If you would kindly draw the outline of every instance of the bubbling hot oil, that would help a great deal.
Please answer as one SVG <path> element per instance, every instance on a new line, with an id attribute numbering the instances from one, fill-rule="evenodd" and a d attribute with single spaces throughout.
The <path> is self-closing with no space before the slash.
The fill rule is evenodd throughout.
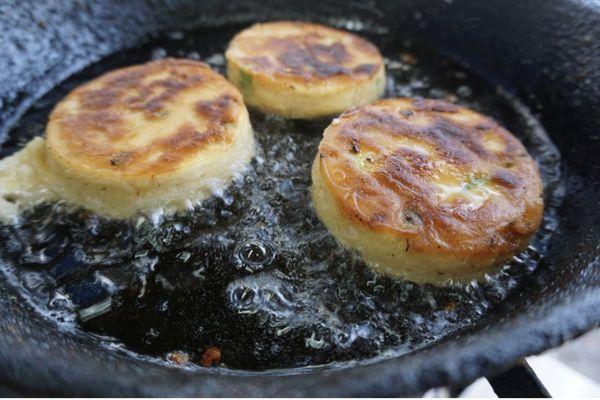
<path id="1" fill-rule="evenodd" d="M 224 191 L 201 203 L 191 212 L 168 215 L 139 216 L 129 221 L 112 221 L 62 203 L 44 204 L 27 213 L 18 225 L 0 227 L 4 271 L 38 310 L 67 329 L 81 330 L 116 348 L 176 364 L 201 363 L 207 348 L 218 348 L 221 366 L 243 370 L 289 368 L 398 355 L 415 350 L 477 322 L 500 302 L 518 292 L 523 276 L 534 272 L 557 225 L 556 208 L 561 202 L 560 156 L 541 127 L 524 106 L 447 59 L 409 43 L 388 44 L 382 50 L 387 59 L 388 78 L 386 96 L 441 98 L 459 103 L 495 118 L 521 139 L 539 165 L 545 184 L 546 211 L 542 225 L 529 248 L 496 274 L 481 281 L 436 287 L 387 278 L 370 271 L 357 256 L 338 245 L 315 215 L 309 195 L 310 167 L 327 121 L 294 121 L 251 112 L 259 150 L 246 174 Z M 223 73 L 224 63 L 222 52 L 231 36 L 242 27 L 232 26 L 226 29 L 171 33 L 138 48 L 112 56 L 66 81 L 39 101 L 12 131 L 1 148 L 3 155 L 13 152 L 34 135 L 41 135 L 48 114 L 54 103 L 75 86 L 111 68 L 168 56 L 202 59 Z M 383 36 L 362 32 L 378 45 Z"/>

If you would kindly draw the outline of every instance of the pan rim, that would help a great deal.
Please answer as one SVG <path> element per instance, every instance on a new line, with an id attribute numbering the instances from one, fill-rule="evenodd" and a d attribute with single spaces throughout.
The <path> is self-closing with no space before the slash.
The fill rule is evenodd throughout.
<path id="1" fill-rule="evenodd" d="M 430 387 L 450 383 L 466 383 L 480 376 L 508 367 L 519 357 L 548 349 L 580 335 L 600 325 L 600 287 L 591 280 L 590 287 L 580 291 L 572 290 L 568 295 L 568 302 L 551 305 L 537 304 L 527 311 L 539 314 L 533 327 L 527 314 L 522 313 L 507 319 L 495 326 L 505 330 L 465 332 L 458 338 L 450 337 L 418 351 L 395 358 L 339 370 L 317 370 L 308 374 L 279 376 L 268 375 L 244 377 L 211 373 L 203 374 L 168 368 L 175 373 L 164 373 L 162 367 L 146 377 L 139 372 L 133 374 L 122 366 L 114 370 L 106 371 L 105 360 L 95 358 L 90 349 L 71 347 L 78 341 L 68 342 L 63 349 L 45 348 L 32 331 L 32 326 L 17 320 L 18 315 L 5 312 L 0 317 L 0 384 L 18 392 L 45 394 L 145 395 L 176 394 L 184 396 L 197 394 L 220 396 L 225 394 L 236 395 L 344 395 L 348 396 L 381 393 L 392 394 L 389 389 L 396 387 L 399 393 L 419 394 Z M 591 260 L 581 270 L 592 272 L 600 266 L 600 249 L 587 253 Z M 504 353 L 502 359 L 491 360 L 487 351 L 504 347 L 510 349 L 510 355 Z M 0 299 L 0 310 L 18 306 L 18 299 Z M 529 338 L 516 346 L 507 339 L 516 336 Z M 117 355 L 113 358 L 122 365 L 134 367 L 135 362 L 123 362 L 123 357 Z M 440 354 L 452 356 L 457 352 L 463 355 L 451 363 Z M 5 297 L 10 289 L 1 278 L 0 287 Z M 77 365 L 69 355 L 76 352 L 80 358 Z M 22 371 L 30 367 L 37 374 L 27 375 Z M 356 387 L 357 378 L 367 382 L 360 388 Z M 72 387 L 73 383 L 87 383 L 85 388 Z M 469 351 L 478 340 L 479 351 Z M 434 372 L 418 365 L 431 367 L 434 363 Z M 134 378 L 128 381 L 118 374 Z M 203 382 L 197 382 L 198 375 L 203 377 Z M 149 367 L 145 364 L 138 367 L 142 370 Z M 436 366 L 435 360 L 445 361 Z"/>

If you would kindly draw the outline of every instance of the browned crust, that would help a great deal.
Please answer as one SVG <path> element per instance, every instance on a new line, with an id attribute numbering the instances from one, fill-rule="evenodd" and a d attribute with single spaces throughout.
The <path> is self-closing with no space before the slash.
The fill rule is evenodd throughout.
<path id="1" fill-rule="evenodd" d="M 408 239 L 412 250 L 470 255 L 508 255 L 520 249 L 539 226 L 543 210 L 542 183 L 535 162 L 516 138 L 491 119 L 459 106 L 435 100 L 385 99 L 364 107 L 347 111 L 326 130 L 319 149 L 321 175 L 345 216 L 369 230 L 387 232 Z M 498 196 L 492 196 L 479 207 L 473 208 L 462 198 L 440 201 L 438 186 L 434 184 L 443 172 L 439 168 L 447 168 L 462 177 L 484 176 Z M 484 142 L 491 139 L 503 145 L 501 149 L 490 149 Z M 366 169 L 357 167 L 357 157 L 362 157 Z M 418 145 L 429 152 L 416 150 Z M 417 147 L 403 145 L 408 141 Z"/>
<path id="2" fill-rule="evenodd" d="M 205 63 L 179 59 L 166 59 L 113 71 L 77 88 L 55 107 L 50 117 L 47 133 L 49 146 L 54 146 L 53 150 L 70 162 L 86 164 L 100 170 L 137 175 L 156 174 L 174 169 L 178 165 L 202 151 L 211 143 L 229 143 L 233 140 L 231 130 L 226 129 L 227 125 L 233 123 L 243 104 L 240 94 L 226 79 L 214 72 Z M 201 91 L 209 83 L 214 92 L 208 100 L 204 94 L 196 99 L 189 110 L 193 117 L 184 122 L 178 121 L 163 134 L 142 145 L 129 145 L 129 141 L 145 133 L 133 129 L 126 119 L 138 114 L 149 131 L 154 124 L 158 124 L 172 112 L 179 112 L 170 109 L 184 92 Z"/>
<path id="3" fill-rule="evenodd" d="M 306 83 L 307 82 L 334 78 L 341 79 L 363 79 L 373 76 L 383 65 L 383 60 L 379 51 L 373 44 L 351 33 L 316 24 L 301 22 L 282 21 L 258 25 L 263 28 L 274 28 L 272 35 L 256 37 L 247 33 L 256 27 L 240 32 L 232 41 L 229 46 L 228 54 L 239 53 L 244 56 L 236 57 L 239 64 L 254 74 Z M 294 27 L 302 31 L 295 34 L 280 34 L 278 28 Z M 333 39 L 331 43 L 323 42 Z"/>

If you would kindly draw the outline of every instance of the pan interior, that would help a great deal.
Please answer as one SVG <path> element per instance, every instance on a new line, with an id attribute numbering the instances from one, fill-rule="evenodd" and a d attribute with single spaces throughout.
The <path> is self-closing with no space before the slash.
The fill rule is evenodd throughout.
<path id="1" fill-rule="evenodd" d="M 161 214 L 124 221 L 110 221 L 61 203 L 41 205 L 25 215 L 19 226 L 0 226 L 0 252 L 3 257 L 3 271 L 38 311 L 65 329 L 99 337 L 103 344 L 136 357 L 143 354 L 158 362 L 166 359 L 175 365 L 189 357 L 189 367 L 203 363 L 208 348 L 219 348 L 222 367 L 239 370 L 294 368 L 396 356 L 411 352 L 475 324 L 509 296 L 517 296 L 524 276 L 534 274 L 543 259 L 550 236 L 557 227 L 556 209 L 561 203 L 563 188 L 560 173 L 560 154 L 526 106 L 462 67 L 422 44 L 405 41 L 390 42 L 383 33 L 364 31 L 359 32 L 379 46 L 386 59 L 388 78 L 385 96 L 441 98 L 459 103 L 496 119 L 523 142 L 540 167 L 545 186 L 546 210 L 542 226 L 527 250 L 485 281 L 438 288 L 385 278 L 370 271 L 358 257 L 339 246 L 319 222 L 309 202 L 310 167 L 323 131 L 330 121 L 296 121 L 250 112 L 259 148 L 250 170 L 227 190 L 202 203 L 195 211 L 168 217 Z M 10 155 L 35 135 L 43 135 L 46 119 L 54 104 L 74 87 L 113 68 L 171 56 L 203 60 L 224 73 L 223 51 L 231 37 L 246 26 L 231 25 L 219 28 L 169 32 L 134 48 L 113 55 L 61 83 L 32 106 L 10 133 L 0 150 L 2 156 Z"/>

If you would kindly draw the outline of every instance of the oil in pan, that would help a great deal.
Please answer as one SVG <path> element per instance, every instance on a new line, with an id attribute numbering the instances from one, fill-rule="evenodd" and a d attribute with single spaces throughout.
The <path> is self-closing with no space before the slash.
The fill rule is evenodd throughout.
<path id="1" fill-rule="evenodd" d="M 516 294 L 525 277 L 538 268 L 551 233 L 556 229 L 555 211 L 561 200 L 560 155 L 529 111 L 516 100 L 423 45 L 384 42 L 384 36 L 366 31 L 360 33 L 379 45 L 386 59 L 388 78 L 385 97 L 427 97 L 456 102 L 493 117 L 516 135 L 537 161 L 544 181 L 546 210 L 542 226 L 529 248 L 496 274 L 482 281 L 438 287 L 385 278 L 370 271 L 358 257 L 338 245 L 320 222 L 310 204 L 310 169 L 323 130 L 329 121 L 297 121 L 250 112 L 259 148 L 249 171 L 229 189 L 203 202 L 194 212 L 170 216 L 136 217 L 129 221 L 111 221 L 61 203 L 41 205 L 26 214 L 19 226 L 0 226 L 0 250 L 9 263 L 5 271 L 38 311 L 60 324 L 63 329 L 82 329 L 115 349 L 177 364 L 217 365 L 240 370 L 291 368 L 395 356 L 409 352 L 475 323 L 506 297 Z M 170 34 L 153 39 L 138 48 L 116 54 L 60 84 L 29 110 L 2 146 L 2 156 L 12 153 L 34 135 L 42 135 L 47 116 L 55 102 L 73 87 L 110 69 L 168 56 L 202 59 L 224 73 L 223 51 L 229 39 L 243 27 L 233 26 Z"/>

